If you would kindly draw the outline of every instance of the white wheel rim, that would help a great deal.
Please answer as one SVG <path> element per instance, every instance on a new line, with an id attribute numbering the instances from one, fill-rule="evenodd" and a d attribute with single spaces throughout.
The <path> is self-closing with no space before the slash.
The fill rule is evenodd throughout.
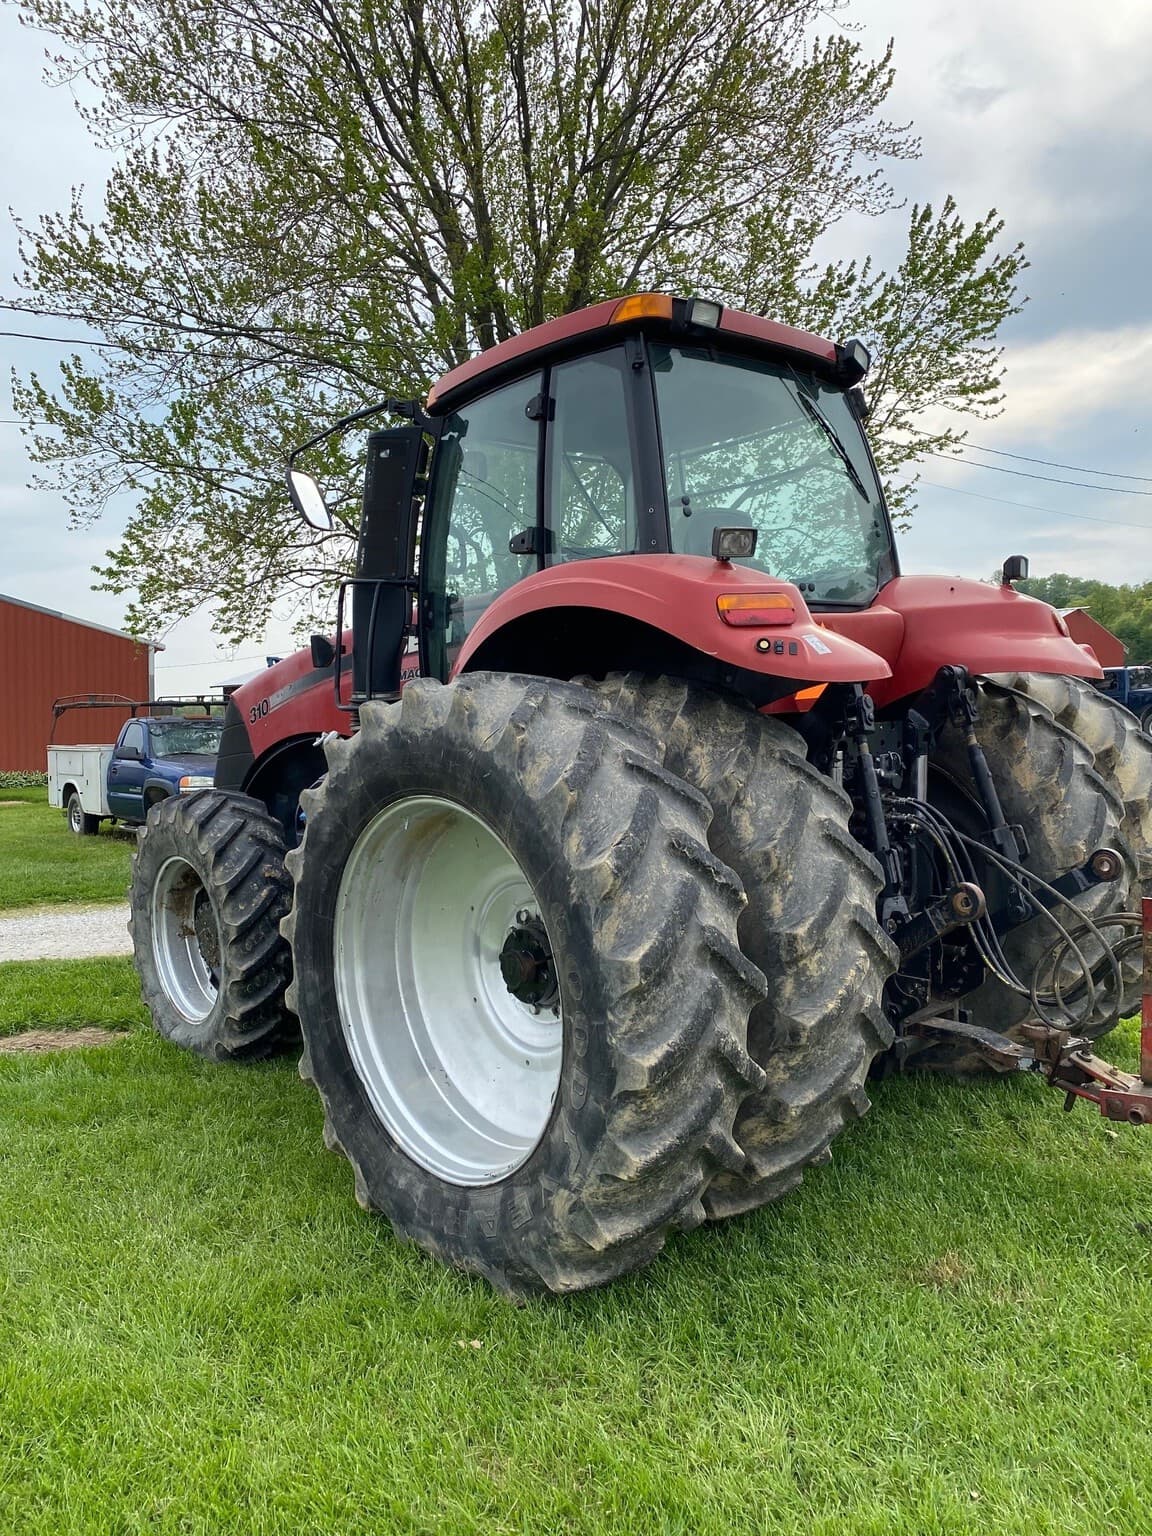
<path id="1" fill-rule="evenodd" d="M 172 857 L 161 867 L 152 891 L 152 944 L 154 960 L 163 991 L 181 1015 L 191 1023 L 200 1023 L 210 1015 L 218 999 L 217 974 L 211 962 L 213 939 L 217 967 L 222 946 L 219 922 L 200 878 L 191 865 L 179 857 Z M 208 957 L 201 946 L 204 940 L 208 942 Z"/>
<path id="2" fill-rule="evenodd" d="M 560 1083 L 563 1053 L 560 1002 L 554 991 L 536 1007 L 508 989 L 500 957 L 525 934 L 540 934 L 551 951 L 532 886 L 506 845 L 479 817 L 444 798 L 421 796 L 397 801 L 376 815 L 360 836 L 342 874 L 335 913 L 334 962 L 337 998 L 343 1032 L 358 1077 L 386 1130 L 416 1163 L 449 1183 L 470 1187 L 495 1183 L 525 1163 L 547 1129 Z M 534 986 L 550 984 L 551 960 L 536 967 Z"/>
<path id="3" fill-rule="evenodd" d="M 83 811 L 80 802 L 74 798 L 70 808 L 70 816 L 72 829 L 76 832 L 82 831 Z"/>

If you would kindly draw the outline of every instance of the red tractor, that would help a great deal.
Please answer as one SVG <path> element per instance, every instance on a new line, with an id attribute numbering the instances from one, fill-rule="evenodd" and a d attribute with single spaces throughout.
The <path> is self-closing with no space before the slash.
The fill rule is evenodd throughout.
<path id="1" fill-rule="evenodd" d="M 321 1093 L 328 1144 L 348 1156 L 361 1203 L 386 1214 L 398 1234 L 511 1293 L 580 1290 L 646 1264 L 674 1231 L 756 1208 L 790 1190 L 866 1107 L 869 1071 L 902 1067 L 1032 1069 L 1116 1119 L 1152 1120 L 1152 1088 L 1100 1062 L 1087 1043 L 1135 1008 L 1140 989 L 1138 905 L 1152 877 L 1152 739 L 1089 682 L 1102 674 L 1053 609 L 1012 589 L 1025 563 L 1010 559 L 1001 584 L 900 575 L 892 530 L 863 428 L 867 353 L 697 299 L 646 294 L 600 303 L 502 343 L 440 379 L 424 402 L 385 402 L 401 425 L 370 434 L 357 574 L 342 586 L 338 627 L 232 696 L 214 790 L 165 802 L 151 814 L 135 859 L 132 905 L 136 958 L 156 1027 L 171 1040 L 218 1061 L 261 1056 L 303 1037 L 302 1073 Z M 292 499 L 314 524 L 329 520 L 316 482 L 290 467 Z"/>

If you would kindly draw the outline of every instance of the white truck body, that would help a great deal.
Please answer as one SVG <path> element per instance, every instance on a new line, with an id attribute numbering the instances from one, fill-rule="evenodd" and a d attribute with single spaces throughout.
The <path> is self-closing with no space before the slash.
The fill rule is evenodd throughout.
<path id="1" fill-rule="evenodd" d="M 113 754 L 113 744 L 85 744 L 73 746 L 49 746 L 48 751 L 48 793 L 50 806 L 64 808 L 73 789 L 78 793 L 84 812 L 90 816 L 107 817 L 111 815 L 107 797 L 108 768 Z"/>

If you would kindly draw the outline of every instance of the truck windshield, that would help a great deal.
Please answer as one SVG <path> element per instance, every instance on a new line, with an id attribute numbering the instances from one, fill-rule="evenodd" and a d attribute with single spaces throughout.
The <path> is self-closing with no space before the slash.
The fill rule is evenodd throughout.
<path id="1" fill-rule="evenodd" d="M 877 479 L 859 426 L 842 390 L 786 366 L 702 349 L 664 346 L 652 347 L 673 552 L 710 555 L 714 528 L 728 526 L 754 526 L 759 533 L 755 557 L 741 563 L 800 585 L 811 604 L 852 607 L 867 605 L 895 569 L 890 528 Z"/>
<path id="2" fill-rule="evenodd" d="M 216 756 L 219 751 L 222 732 L 222 724 L 192 721 L 182 721 L 159 724 L 153 723 L 150 727 L 152 753 L 157 758 L 177 758 L 192 755 Z"/>

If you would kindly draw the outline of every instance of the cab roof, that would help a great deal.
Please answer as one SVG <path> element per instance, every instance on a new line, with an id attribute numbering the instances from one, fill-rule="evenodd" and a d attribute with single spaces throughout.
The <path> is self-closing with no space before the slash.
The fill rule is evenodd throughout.
<path id="1" fill-rule="evenodd" d="M 533 362 L 542 366 L 554 355 L 574 351 L 627 329 L 640 328 L 699 343 L 710 335 L 727 338 L 739 345 L 761 346 L 801 355 L 824 369 L 834 368 L 839 360 L 836 345 L 818 336 L 759 316 L 704 301 L 659 294 L 635 294 L 606 300 L 536 326 L 475 356 L 443 376 L 430 390 L 425 407 L 434 414 L 440 414 L 468 395 L 478 393 L 490 376 L 493 385 Z"/>

